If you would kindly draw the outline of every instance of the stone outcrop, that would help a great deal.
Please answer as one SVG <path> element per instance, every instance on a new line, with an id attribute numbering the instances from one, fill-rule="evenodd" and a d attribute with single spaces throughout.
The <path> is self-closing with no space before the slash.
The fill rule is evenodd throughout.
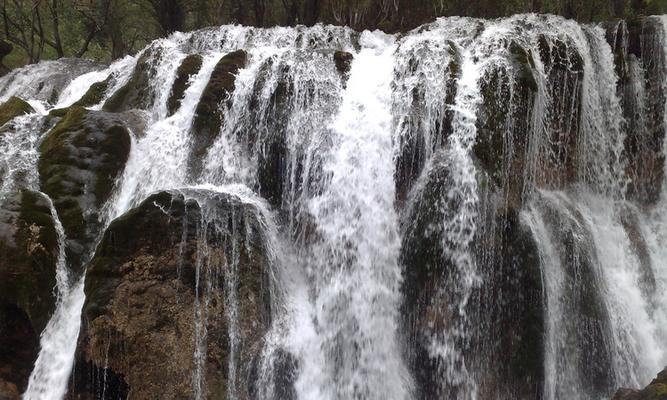
<path id="1" fill-rule="evenodd" d="M 477 232 L 471 246 L 472 262 L 486 267 L 478 269 L 480 285 L 467 291 L 461 287 L 467 279 L 463 274 L 472 267 L 459 267 L 451 251 L 442 249 L 446 239 L 443 229 L 444 220 L 455 218 L 461 199 L 448 199 L 446 194 L 451 184 L 450 167 L 446 152 L 441 151 L 436 154 L 412 193 L 407 211 L 401 216 L 405 226 L 401 254 L 404 276 L 401 289 L 403 296 L 402 313 L 404 330 L 408 338 L 408 360 L 419 389 L 416 399 L 428 399 L 453 396 L 466 388 L 450 384 L 441 385 L 443 374 L 438 359 L 430 356 L 431 333 L 457 329 L 458 324 L 465 324 L 464 318 L 457 306 L 465 296 L 470 296 L 465 311 L 469 319 L 470 337 L 456 345 L 466 359 L 468 368 L 481 371 L 488 370 L 488 375 L 479 378 L 480 398 L 528 398 L 539 390 L 542 380 L 543 343 L 542 338 L 544 309 L 539 259 L 536 243 L 527 228 L 521 225 L 516 210 L 503 210 L 501 198 L 486 174 L 480 173 L 478 187 L 487 224 Z M 485 363 L 492 359 L 506 360 L 499 368 L 484 368 Z M 501 307 L 494 301 L 499 298 L 505 299 L 507 307 Z"/>
<path id="2" fill-rule="evenodd" d="M 611 400 L 667 400 L 667 368 L 659 373 L 655 379 L 645 388 L 640 390 L 622 388 L 617 391 Z"/>
<path id="3" fill-rule="evenodd" d="M 663 83 L 667 78 L 660 55 L 664 46 L 661 26 L 657 19 L 647 18 L 634 18 L 627 21 L 618 21 L 607 24 L 607 39 L 614 53 L 617 74 L 619 78 L 617 90 L 622 103 L 626 125 L 625 153 L 627 157 L 626 173 L 628 180 L 628 198 L 646 205 L 654 204 L 659 198 L 662 190 L 665 173 L 663 167 L 664 161 L 664 153 L 663 149 L 665 133 L 663 113 L 667 94 L 663 90 Z"/>
<path id="4" fill-rule="evenodd" d="M 195 372 L 199 370 L 207 391 L 203 395 L 208 398 L 224 398 L 228 395 L 240 399 L 249 399 L 250 375 L 254 373 L 263 338 L 270 323 L 270 306 L 268 294 L 269 264 L 257 210 L 231 195 L 189 190 L 157 193 L 137 207 L 113 222 L 105 233 L 86 275 L 86 300 L 79 346 L 79 386 L 74 391 L 78 394 L 97 395 L 104 389 L 109 398 L 149 398 L 158 393 L 167 398 L 194 398 Z M 85 378 L 104 369 L 110 378 L 106 389 Z M 197 342 L 202 353 L 199 365 L 196 356 Z M 230 365 L 234 365 L 235 377 L 230 377 Z M 234 344 L 229 343 L 234 334 Z"/>
<path id="5" fill-rule="evenodd" d="M 27 386 L 28 379 L 39 350 L 39 337 L 55 308 L 54 288 L 56 283 L 56 272 L 59 249 L 58 238 L 48 199 L 41 193 L 25 190 L 8 197 L 0 206 L 0 399 L 17 399 Z"/>
<path id="6" fill-rule="evenodd" d="M 237 72 L 246 65 L 247 53 L 242 50 L 237 50 L 222 57 L 215 67 L 207 85 L 203 92 L 195 112 L 195 116 L 192 127 L 195 139 L 191 151 L 191 158 L 195 165 L 191 165 L 191 171 L 198 171 L 201 158 L 205 156 L 206 151 L 219 135 L 222 126 L 224 101 L 228 101 L 235 88 L 235 80 Z"/>
<path id="7" fill-rule="evenodd" d="M 193 54 L 187 56 L 182 62 L 176 72 L 176 78 L 172 87 L 170 95 L 167 104 L 167 108 L 170 115 L 174 114 L 178 109 L 180 107 L 183 96 L 190 84 L 190 79 L 200 71 L 203 60 L 202 56 L 198 54 Z"/>
<path id="8" fill-rule="evenodd" d="M 0 105 L 0 125 L 3 125 L 18 116 L 28 114 L 35 112 L 33 108 L 26 102 L 20 98 L 15 96 L 13 96 L 5 102 Z"/>
<path id="9" fill-rule="evenodd" d="M 119 112 L 134 109 L 146 109 L 152 104 L 152 98 L 150 90 L 150 82 L 151 78 L 154 74 L 155 58 L 160 56 L 158 49 L 151 47 L 144 51 L 137 61 L 133 72 L 130 78 L 126 84 L 111 95 L 106 101 L 103 106 L 103 111 L 114 112 Z"/>
<path id="10" fill-rule="evenodd" d="M 73 106 L 46 136 L 40 147 L 40 157 L 38 165 L 41 189 L 52 199 L 67 235 L 67 257 L 71 267 L 80 268 L 101 229 L 100 210 L 111 194 L 116 180 L 122 172 L 129 155 L 131 141 L 128 130 L 119 116 L 99 111 L 92 111 Z"/>
<path id="11" fill-rule="evenodd" d="M 83 96 L 73 104 L 74 106 L 89 107 L 96 105 L 102 101 L 109 87 L 111 81 L 111 77 L 99 82 L 93 83 Z"/>
<path id="12" fill-rule="evenodd" d="M 13 50 L 13 45 L 5 40 L 1 40 L 3 41 L 0 41 L 0 76 L 3 76 L 7 74 L 10 70 L 2 61 L 3 60 L 5 56 L 9 55 Z"/>

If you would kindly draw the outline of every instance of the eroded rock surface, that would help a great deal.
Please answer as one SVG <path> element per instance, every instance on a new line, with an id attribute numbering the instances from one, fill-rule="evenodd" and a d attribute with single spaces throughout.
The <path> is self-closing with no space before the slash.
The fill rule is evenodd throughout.
<path id="1" fill-rule="evenodd" d="M 206 398 L 224 398 L 229 394 L 238 399 L 249 399 L 250 383 L 249 376 L 255 369 L 263 338 L 270 324 L 269 265 L 258 210 L 233 196 L 204 191 L 173 191 L 154 194 L 136 208 L 113 222 L 106 232 L 89 267 L 86 279 L 86 300 L 79 352 L 82 378 L 76 391 L 91 394 L 104 390 L 114 398 L 149 398 L 160 392 L 164 398 L 194 398 L 196 382 L 206 383 Z M 111 379 L 105 389 L 85 377 L 106 366 Z M 236 337 L 233 348 L 230 342 L 232 332 Z M 204 353 L 197 358 L 197 348 Z"/>
<path id="2" fill-rule="evenodd" d="M 7 198 L 0 206 L 0 398 L 15 399 L 27 388 L 28 379 L 39 350 L 39 337 L 55 308 L 56 301 L 54 291 L 59 247 L 57 234 L 48 199 L 42 193 L 24 190 Z"/>
<path id="3" fill-rule="evenodd" d="M 99 111 L 93 111 L 73 106 L 51 131 L 46 136 L 40 147 L 40 157 L 38 165 L 41 189 L 51 197 L 67 235 L 67 257 L 71 266 L 76 269 L 83 268 L 82 264 L 101 229 L 100 210 L 111 194 L 117 179 L 122 172 L 129 155 L 131 141 L 129 132 L 120 116 Z"/>

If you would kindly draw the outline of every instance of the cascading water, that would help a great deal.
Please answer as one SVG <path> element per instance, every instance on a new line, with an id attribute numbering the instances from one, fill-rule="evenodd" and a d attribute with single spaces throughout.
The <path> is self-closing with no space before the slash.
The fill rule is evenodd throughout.
<path id="1" fill-rule="evenodd" d="M 38 189 L 38 177 L 36 167 L 39 156 L 37 145 L 42 135 L 42 130 L 45 123 L 44 118 L 37 114 L 29 114 L 17 118 L 6 125 L 0 139 L 0 151 L 2 155 L 0 159 L 0 204 L 11 193 L 22 188 Z"/>
<path id="2" fill-rule="evenodd" d="M 300 398 L 361 398 L 386 397 L 398 399 L 409 398 L 410 383 L 400 357 L 396 337 L 398 291 L 400 272 L 397 262 L 399 246 L 397 230 L 397 216 L 392 207 L 394 197 L 390 100 L 395 46 L 391 37 L 363 33 L 360 39 L 361 51 L 355 55 L 341 106 L 332 123 L 331 153 L 324 158 L 323 173 L 331 179 L 323 184 L 322 193 L 310 200 L 309 207 L 314 219 L 316 234 L 319 238 L 304 263 L 314 284 L 313 319 L 318 335 L 304 353 L 304 371 L 296 384 Z"/>
<path id="3" fill-rule="evenodd" d="M 140 108 L 144 126 L 133 130 L 130 157 L 99 217 L 106 229 L 159 190 L 178 194 L 201 210 L 195 237 L 188 236 L 188 220 L 184 218 L 178 276 L 193 262 L 192 349 L 188 393 L 199 400 L 221 390 L 228 397 L 322 399 L 512 398 L 581 399 L 608 397 L 617 386 L 644 386 L 667 361 L 667 271 L 664 260 L 667 183 L 655 202 L 642 195 L 652 190 L 650 179 L 664 180 L 664 135 L 667 118 L 667 18 L 645 18 L 641 46 L 632 46 L 627 25 L 585 26 L 553 16 L 523 15 L 492 21 L 448 17 L 399 36 L 327 26 L 261 29 L 231 26 L 169 36 L 107 67 L 86 63 L 64 72 L 71 61 L 46 62 L 19 70 L 0 80 L 0 97 L 21 96 L 39 112 L 14 118 L 0 131 L 0 200 L 19 189 L 40 189 L 39 146 L 56 121 L 46 111 L 73 106 L 91 86 L 104 83 L 105 89 L 91 109 L 119 112 Z M 41 350 L 24 397 L 30 399 L 63 399 L 76 353 L 85 281 L 67 273 L 86 266 L 67 265 L 65 231 L 59 222 L 58 305 L 41 338 Z M 269 267 L 270 319 L 258 354 L 246 346 L 248 293 L 239 290 L 255 229 L 261 230 Z M 223 317 L 226 330 L 225 389 L 211 387 L 210 326 Z M 532 273 L 540 277 L 520 288 L 538 293 L 528 328 L 510 310 L 525 299 L 511 287 Z M 107 338 L 100 395 L 107 396 L 108 382 L 119 377 L 106 362 L 115 352 Z M 254 210 L 244 220 L 217 207 L 224 197 Z M 193 56 L 200 58 L 200 66 L 181 82 L 180 65 Z M 519 250 L 518 232 L 525 228 L 536 250 Z M 176 109 L 170 109 L 177 81 L 185 84 Z M 128 85 L 141 85 L 141 98 L 127 101 Z M 224 317 L 209 314 L 220 300 L 224 305 Z M 508 355 L 494 364 L 484 354 Z M 194 256 L 184 250 L 195 241 Z"/>

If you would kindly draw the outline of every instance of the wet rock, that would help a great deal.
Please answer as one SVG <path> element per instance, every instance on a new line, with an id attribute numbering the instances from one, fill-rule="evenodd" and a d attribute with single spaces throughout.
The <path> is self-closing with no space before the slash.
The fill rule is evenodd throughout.
<path id="1" fill-rule="evenodd" d="M 343 82 L 346 82 L 349 77 L 352 62 L 354 58 L 352 54 L 348 52 L 340 51 L 334 51 L 334 61 L 337 69 L 339 73 L 343 79 Z"/>
<path id="2" fill-rule="evenodd" d="M 70 264 L 74 269 L 81 268 L 101 228 L 100 209 L 112 193 L 116 181 L 122 172 L 129 155 L 131 141 L 129 132 L 120 116 L 99 111 L 92 111 L 73 106 L 67 113 L 46 136 L 40 147 L 40 156 L 38 167 L 41 188 L 53 201 L 67 235 L 67 257 Z"/>
<path id="3" fill-rule="evenodd" d="M 138 59 L 131 77 L 128 82 L 109 97 L 103 106 L 103 111 L 114 112 L 126 111 L 132 109 L 146 109 L 152 104 L 152 94 L 150 88 L 151 77 L 155 74 L 155 58 L 160 56 L 159 51 L 155 48 L 151 47 L 144 52 Z"/>
<path id="4" fill-rule="evenodd" d="M 583 59 L 576 46 L 569 41 L 543 35 L 538 40 L 539 56 L 544 67 L 547 79 L 548 95 L 553 100 L 549 110 L 558 110 L 546 116 L 544 123 L 546 134 L 546 141 L 541 142 L 540 157 L 540 164 L 531 178 L 539 188 L 560 189 L 576 182 L 578 166 L 577 161 L 577 139 L 579 135 L 582 103 Z M 537 137 L 544 137 L 544 133 L 538 132 Z"/>
<path id="5" fill-rule="evenodd" d="M 569 200 L 566 200 L 562 194 L 557 193 L 540 197 L 536 202 L 541 209 L 552 240 L 551 244 L 558 255 L 562 282 L 558 300 L 562 309 L 562 314 L 567 316 L 559 328 L 565 341 L 575 344 L 559 350 L 566 352 L 565 356 L 571 364 L 565 367 L 576 370 L 582 386 L 586 390 L 585 397 L 593 398 L 600 393 L 608 393 L 613 390 L 614 378 L 611 350 L 604 344 L 610 342 L 611 318 L 605 304 L 602 279 L 593 237 L 584 217 Z"/>
<path id="6" fill-rule="evenodd" d="M 481 89 L 483 100 L 479 108 L 477 123 L 477 139 L 473 150 L 485 171 L 487 171 L 495 186 L 503 189 L 507 204 L 519 210 L 524 202 L 524 194 L 529 191 L 531 182 L 526 182 L 524 172 L 528 167 L 526 158 L 531 130 L 531 116 L 538 89 L 534 74 L 534 65 L 533 55 L 514 40 L 508 47 L 512 69 L 508 70 L 496 68 L 488 72 L 481 82 Z"/>
<path id="7" fill-rule="evenodd" d="M 103 100 L 107 90 L 111 81 L 111 76 L 103 81 L 93 83 L 83 96 L 72 105 L 76 106 L 87 107 L 91 107 L 98 104 Z"/>
<path id="8" fill-rule="evenodd" d="M 5 199 L 0 207 L 0 398 L 19 398 L 10 394 L 17 391 L 21 393 L 26 389 L 29 375 L 39 350 L 39 335 L 46 325 L 55 308 L 54 288 L 56 283 L 56 266 L 59 252 L 57 235 L 48 200 L 42 193 L 25 190 L 16 193 Z"/>
<path id="9" fill-rule="evenodd" d="M 270 325 L 269 282 L 269 267 L 262 230 L 255 207 L 242 202 L 233 195 L 188 190 L 157 193 L 149 197 L 140 205 L 113 222 L 105 233 L 86 275 L 86 302 L 84 306 L 84 321 L 78 353 L 82 376 L 91 376 L 96 369 L 105 368 L 115 382 L 105 389 L 115 393 L 127 393 L 127 398 L 151 398 L 156 392 L 167 398 L 193 398 L 193 375 L 198 367 L 195 349 L 198 337 L 203 341 L 199 347 L 204 353 L 201 358 L 204 398 L 224 398 L 230 394 L 233 398 L 248 399 L 251 385 L 248 379 L 260 353 L 263 337 Z M 96 388 L 87 378 L 74 391 L 103 391 L 101 385 Z M 230 329 L 236 329 L 237 341 L 233 350 L 230 343 Z M 235 365 L 235 379 L 230 381 L 230 362 Z"/>
<path id="10" fill-rule="evenodd" d="M 656 279 L 653 270 L 653 265 L 648 245 L 642 233 L 639 210 L 627 205 L 620 213 L 620 217 L 621 223 L 627 235 L 634 254 L 636 254 L 639 262 L 639 272 L 640 286 L 644 295 L 651 299 L 656 289 Z"/>
<path id="11" fill-rule="evenodd" d="M 256 359 L 251 372 L 251 379 L 254 383 L 250 387 L 249 394 L 251 399 L 267 399 L 296 400 L 298 397 L 295 386 L 299 372 L 297 359 L 289 352 L 282 348 L 279 348 L 274 350 L 269 360 L 271 364 L 269 367 L 271 374 L 266 381 L 259 379 L 262 372 L 259 358 Z M 271 386 L 271 391 L 267 393 L 267 386 Z"/>
<path id="12" fill-rule="evenodd" d="M 426 132 L 423 124 L 421 110 L 430 105 L 425 101 L 426 95 L 423 88 L 416 88 L 411 94 L 415 112 L 405 122 L 406 126 L 401 128 L 411 134 L 405 134 L 400 136 L 399 152 L 396 161 L 395 179 L 396 183 L 396 197 L 400 204 L 404 202 L 427 161 L 427 154 L 437 151 L 444 145 L 452 130 L 452 122 L 454 114 L 452 106 L 455 102 L 457 91 L 457 80 L 461 73 L 460 67 L 461 57 L 455 44 L 450 42 L 448 48 L 451 61 L 445 68 L 444 73 L 446 77 L 446 91 L 447 95 L 445 101 L 446 107 L 441 120 L 436 122 L 439 129 L 433 133 Z M 431 139 L 432 148 L 426 148 L 425 137 L 432 134 L 438 135 Z M 421 60 L 418 55 L 409 60 L 412 70 Z"/>
<path id="13" fill-rule="evenodd" d="M 39 332 L 35 331 L 27 315 L 20 309 L 13 305 L 0 302 L 0 400 L 19 400 L 27 387 L 30 374 L 39 351 Z"/>
<path id="14" fill-rule="evenodd" d="M 214 142 L 220 133 L 223 116 L 222 111 L 235 88 L 235 81 L 237 72 L 246 65 L 247 53 L 242 50 L 237 50 L 222 57 L 215 67 L 208 83 L 202 94 L 200 101 L 196 109 L 193 124 L 193 146 L 190 159 L 194 161 L 190 168 L 193 173 L 198 172 L 201 166 L 201 160 L 205 155 L 207 150 Z"/>
<path id="15" fill-rule="evenodd" d="M 624 145 L 624 155 L 627 161 L 626 174 L 628 181 L 627 194 L 629 198 L 643 205 L 653 205 L 660 197 L 664 179 L 664 106 L 666 99 L 662 84 L 665 78 L 665 60 L 660 56 L 663 51 L 663 34 L 661 25 L 657 19 L 640 17 L 619 22 L 608 28 L 607 39 L 614 51 L 616 71 L 619 77 L 618 92 L 626 122 L 626 137 Z"/>
<path id="16" fill-rule="evenodd" d="M 13 96 L 4 103 L 0 105 L 0 125 L 3 125 L 14 118 L 18 116 L 33 113 L 36 111 L 26 102 L 18 97 Z"/>
<path id="17" fill-rule="evenodd" d="M 25 190 L 14 194 L 4 202 L 0 211 L 0 278 L 0 298 L 5 302 L 14 304 L 25 312 L 32 323 L 36 331 L 40 332 L 45 326 L 53 310 L 55 302 L 53 291 L 55 284 L 55 273 L 58 254 L 58 240 L 48 200 L 42 193 Z"/>
<path id="18" fill-rule="evenodd" d="M 176 76 L 167 105 L 169 115 L 173 115 L 178 109 L 180 107 L 183 96 L 190 84 L 190 79 L 199 72 L 203 61 L 202 56 L 198 54 L 193 54 L 187 56 L 182 62 L 177 71 Z"/>
<path id="19" fill-rule="evenodd" d="M 282 207 L 282 203 L 288 167 L 287 126 L 289 114 L 292 110 L 289 101 L 293 89 L 288 82 L 289 69 L 285 67 L 280 69 L 278 82 L 270 98 L 270 106 L 273 111 L 273 115 L 269 122 L 270 124 L 269 134 L 264 136 L 261 144 L 261 149 L 258 153 L 258 193 L 276 208 Z M 252 102 L 253 108 L 257 108 L 262 100 L 260 97 L 269 71 L 273 68 L 273 62 L 269 61 L 262 67 L 262 71 L 253 91 L 253 97 Z M 249 148 L 254 147 L 259 134 L 253 130 L 248 135 Z M 294 180 L 299 181 L 299 177 Z"/>
<path id="20" fill-rule="evenodd" d="M 142 138 L 146 132 L 149 127 L 150 116 L 148 112 L 142 110 L 138 110 L 134 109 L 118 114 L 121 119 L 125 125 L 131 132 L 136 138 Z"/>
<path id="21" fill-rule="evenodd" d="M 667 368 L 657 375 L 657 377 L 645 388 L 641 390 L 627 389 L 622 388 L 617 391 L 611 400 L 667 400 Z"/>
<path id="22" fill-rule="evenodd" d="M 517 211 L 502 211 L 502 198 L 484 173 L 480 172 L 478 178 L 478 188 L 481 198 L 479 227 L 470 249 L 471 261 L 475 263 L 480 283 L 468 291 L 464 289 L 468 269 L 457 265 L 446 245 L 454 245 L 444 231 L 444 221 L 452 218 L 461 205 L 461 198 L 446 199 L 451 185 L 450 166 L 445 153 L 439 153 L 415 186 L 402 219 L 406 225 L 401 254 L 404 273 L 401 291 L 403 296 L 402 314 L 408 337 L 408 361 L 416 382 L 418 399 L 445 398 L 467 390 L 464 386 L 443 382 L 443 371 L 438 360 L 429 351 L 432 338 L 449 330 L 465 329 L 468 334 L 453 340 L 466 361 L 466 368 L 478 378 L 480 399 L 513 398 L 529 398 L 541 388 L 542 376 L 544 311 L 539 261 L 536 245 L 528 230 L 520 223 Z M 457 307 L 466 296 L 470 296 L 464 311 Z M 489 360 L 504 360 L 501 366 Z"/>

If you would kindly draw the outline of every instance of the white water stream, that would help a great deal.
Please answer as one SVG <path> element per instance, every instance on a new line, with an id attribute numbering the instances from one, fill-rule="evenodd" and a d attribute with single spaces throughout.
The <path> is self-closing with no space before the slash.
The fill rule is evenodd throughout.
<path id="1" fill-rule="evenodd" d="M 504 190 L 512 179 L 523 179 L 521 219 L 537 243 L 544 298 L 544 381 L 540 386 L 545 399 L 604 397 L 615 386 L 643 386 L 667 363 L 667 194 L 654 206 L 641 208 L 625 199 L 627 162 L 623 153 L 629 122 L 624 120 L 612 50 L 599 26 L 584 26 L 552 16 L 523 15 L 495 21 L 443 18 L 423 29 L 398 36 L 333 27 L 259 29 L 231 26 L 172 36 L 151 44 L 147 131 L 134 132 L 129 160 L 105 211 L 104 225 L 125 213 L 156 191 L 188 188 L 232 195 L 256 207 L 267 232 L 276 286 L 271 292 L 275 311 L 260 363 L 261 398 L 275 397 L 273 356 L 287 350 L 299 365 L 294 387 L 298 399 L 402 400 L 415 398 L 420 389 L 404 358 L 407 345 L 399 315 L 404 268 L 400 261 L 401 239 L 398 217 L 413 205 L 400 203 L 397 162 L 406 144 L 417 143 L 413 156 L 414 178 L 427 174 L 432 156 L 441 148 L 452 180 L 439 203 L 448 208 L 445 220 L 435 222 L 442 237 L 438 251 L 450 260 L 457 271 L 457 285 L 438 288 L 433 304 L 452 298 L 452 321 L 445 328 L 433 323 L 421 333 L 428 344 L 428 356 L 438 364 L 436 392 L 462 400 L 482 398 L 481 372 L 467 358 L 476 321 L 470 309 L 472 295 L 487 283 L 482 280 L 485 264 L 476 259 L 475 241 L 482 230 L 479 159 L 475 145 L 488 133 L 479 129 L 480 116 L 486 117 L 489 78 L 506 77 L 512 89 L 505 101 L 515 102 L 517 65 L 514 45 L 526 52 L 535 84 L 524 148 L 513 142 L 513 123 L 503 127 L 504 160 L 525 155 L 526 165 L 518 177 L 503 165 Z M 74 104 L 93 83 L 112 77 L 105 99 L 129 81 L 140 54 L 106 66 L 86 66 L 67 76 L 57 100 L 49 100 L 51 88 L 37 87 L 26 77 L 33 73 L 41 81 L 64 70 L 60 61 L 31 66 L 0 80 L 0 99 L 16 95 L 32 100 L 39 113 L 16 118 L 0 141 L 0 197 L 20 188 L 40 188 L 35 170 L 45 111 Z M 68 278 L 62 227 L 57 223 L 61 246 L 58 265 L 57 308 L 41 338 L 41 349 L 24 399 L 60 400 L 64 397 L 74 359 L 84 297 L 82 280 Z M 220 107 L 224 121 L 219 134 L 200 161 L 201 171 L 190 172 L 194 114 L 219 59 L 238 48 L 248 52 L 248 60 L 235 77 L 235 89 Z M 206 398 L 206 310 L 212 266 L 204 262 L 197 265 L 196 342 L 192 375 L 193 397 Z M 225 264 L 226 316 L 229 327 L 228 396 L 233 398 L 238 388 L 238 300 L 234 291 L 239 262 Z M 203 57 L 202 68 L 191 78 L 179 109 L 169 117 L 166 106 L 180 61 L 193 52 Z M 579 94 L 548 74 L 563 60 L 540 57 L 546 47 L 567 54 L 574 76 L 576 54 L 580 56 Z M 576 161 L 566 166 L 554 151 L 566 119 L 576 115 Z M 648 294 L 641 285 L 645 264 L 627 227 L 627 215 L 633 216 L 637 230 L 647 246 L 655 289 Z M 549 163 L 570 169 L 574 182 L 563 190 L 549 175 Z M 556 84 L 562 95 L 581 98 L 581 114 L 559 109 Z M 631 65 L 635 95 L 645 96 L 641 62 Z M 347 73 L 336 71 L 335 50 L 349 52 L 353 57 Z M 275 198 L 262 199 L 258 191 L 276 186 Z M 578 301 L 591 291 L 595 310 Z M 278 163 L 270 164 L 275 147 L 283 150 Z M 205 210 L 210 198 L 196 198 Z"/>

